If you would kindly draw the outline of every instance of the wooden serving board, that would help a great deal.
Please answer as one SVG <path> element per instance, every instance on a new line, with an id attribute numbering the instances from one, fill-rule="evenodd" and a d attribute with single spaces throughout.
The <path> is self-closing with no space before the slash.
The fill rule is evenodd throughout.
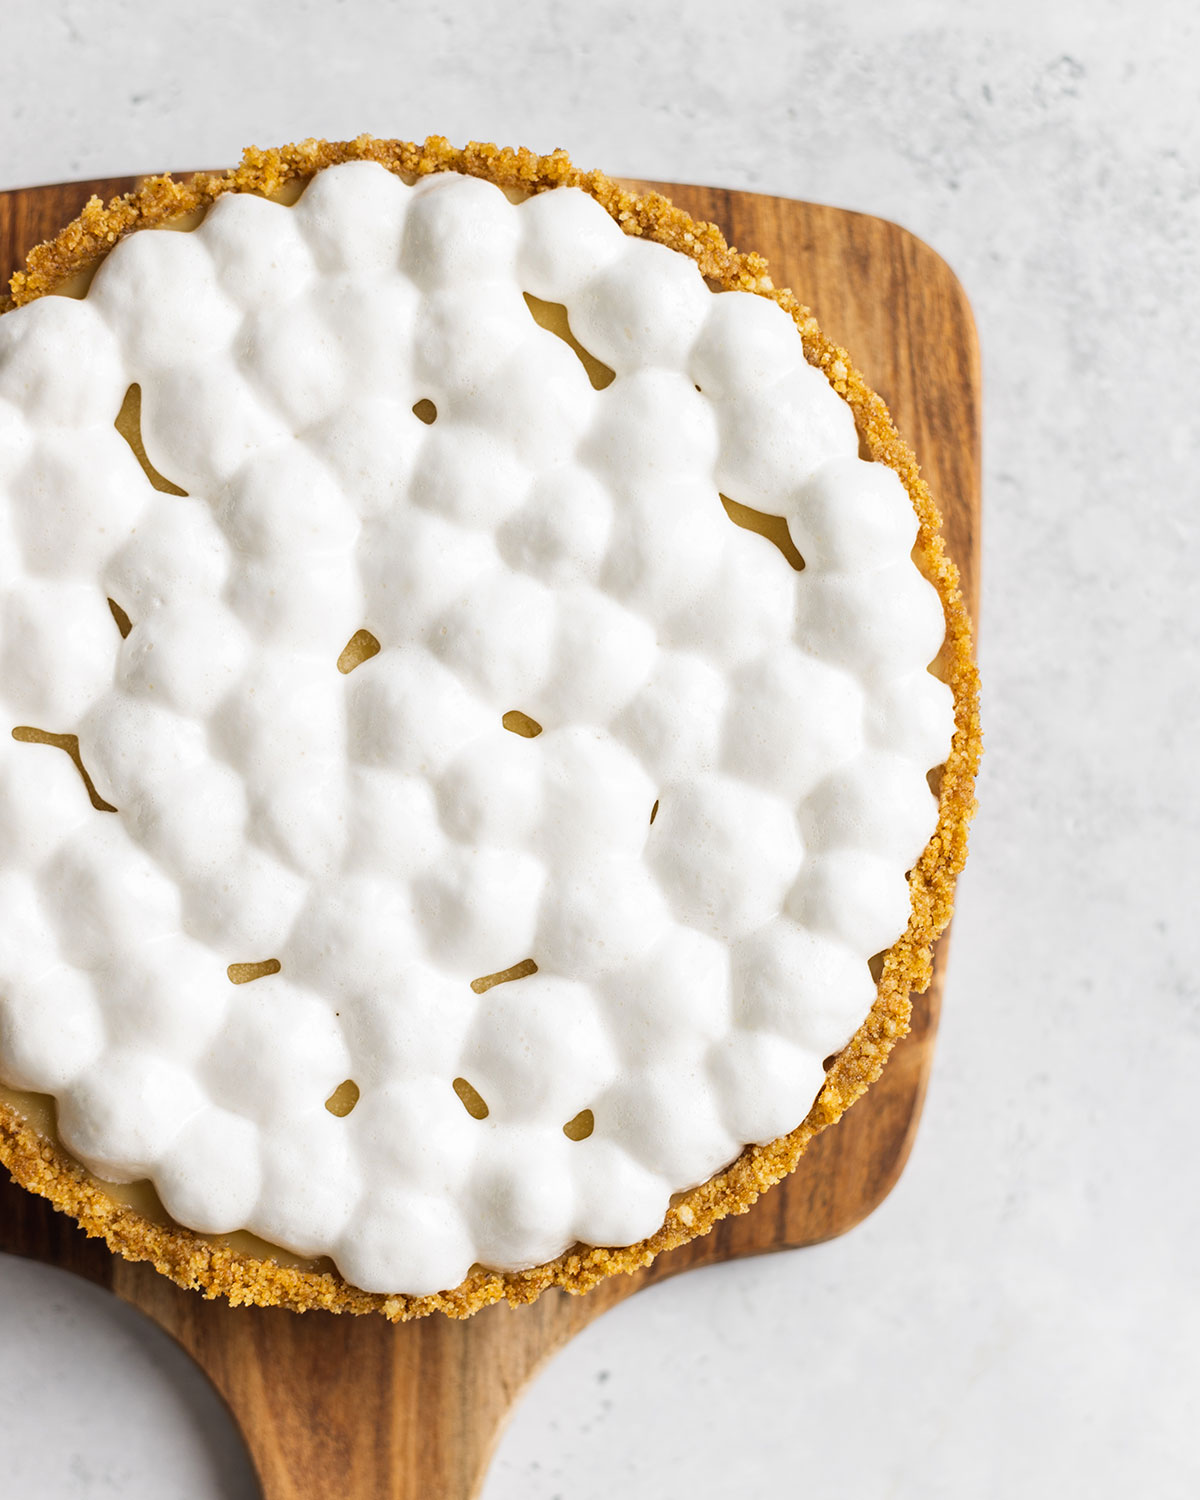
<path id="1" fill-rule="evenodd" d="M 911 1034 L 897 1046 L 881 1079 L 839 1124 L 816 1139 L 795 1173 L 744 1216 L 725 1220 L 710 1235 L 663 1256 L 644 1273 L 608 1281 L 583 1299 L 552 1290 L 529 1308 L 492 1307 L 462 1324 L 439 1317 L 396 1327 L 374 1318 L 229 1307 L 180 1290 L 147 1266 L 123 1263 L 38 1199 L 6 1182 L 0 1185 L 0 1248 L 70 1269 L 111 1290 L 155 1319 L 193 1355 L 225 1398 L 244 1434 L 268 1500 L 466 1500 L 477 1493 L 499 1432 L 530 1377 L 557 1348 L 615 1302 L 666 1276 L 724 1259 L 817 1243 L 848 1231 L 880 1203 L 900 1176 L 915 1135 L 929 1074 L 942 991 L 947 944 L 942 940 L 929 993 L 915 1001 Z M 790 285 L 830 335 L 848 349 L 916 451 L 940 508 L 971 613 L 975 617 L 979 571 L 979 364 L 972 316 L 963 291 L 946 264 L 931 249 L 895 224 L 844 210 L 754 194 L 666 184 L 632 183 L 633 188 L 658 187 L 696 218 L 716 221 L 732 244 L 767 255 L 776 285 Z M 0 273 L 5 283 L 28 249 L 71 219 L 93 192 L 106 198 L 132 189 L 136 179 L 111 179 L 0 193 Z"/>

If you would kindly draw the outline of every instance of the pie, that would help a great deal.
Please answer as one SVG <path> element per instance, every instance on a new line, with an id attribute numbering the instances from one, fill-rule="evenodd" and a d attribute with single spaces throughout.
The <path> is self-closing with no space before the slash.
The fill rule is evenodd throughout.
<path id="1" fill-rule="evenodd" d="M 530 1300 L 552 1283 L 580 1292 L 744 1211 L 876 1077 L 924 985 L 965 853 L 980 735 L 970 629 L 932 500 L 881 401 L 758 257 L 731 252 L 715 228 L 552 155 L 363 139 L 247 152 L 241 167 L 91 205 L 16 276 L 0 332 L 0 695 L 12 730 L 0 759 L 0 1157 L 15 1177 L 126 1256 L 230 1301 L 414 1316 Z"/>

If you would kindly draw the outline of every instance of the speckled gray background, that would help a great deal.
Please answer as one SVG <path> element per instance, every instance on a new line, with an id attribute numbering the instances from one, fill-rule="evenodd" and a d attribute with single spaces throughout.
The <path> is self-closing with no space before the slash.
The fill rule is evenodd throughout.
<path id="1" fill-rule="evenodd" d="M 1180 1499 L 1200 1493 L 1197 1114 L 1200 1026 L 1197 979 L 1200 554 L 1197 543 L 1200 358 L 1200 32 L 1194 0 L 1012 0 L 1004 6 L 917 0 L 759 6 L 562 1 L 415 7 L 377 3 L 46 3 L 0 6 L 0 186 L 232 161 L 242 144 L 312 136 L 444 134 L 554 147 L 618 174 L 732 185 L 850 206 L 898 220 L 937 247 L 962 277 L 979 317 L 986 382 L 985 576 L 982 643 L 988 747 L 972 864 L 963 882 L 937 1067 L 916 1153 L 894 1196 L 855 1233 L 829 1246 L 691 1274 L 619 1307 L 559 1357 L 531 1391 L 500 1447 L 485 1500 L 850 1494 L 857 1500 L 987 1500 L 1014 1495 Z M 221 1408 L 166 1340 L 90 1287 L 0 1257 L 0 1491 L 7 1500 L 243 1500 L 256 1490 Z"/>

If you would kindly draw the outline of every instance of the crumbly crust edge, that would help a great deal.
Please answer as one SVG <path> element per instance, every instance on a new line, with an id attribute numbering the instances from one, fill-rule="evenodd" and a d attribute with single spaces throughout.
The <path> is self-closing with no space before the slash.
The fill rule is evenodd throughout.
<path id="1" fill-rule="evenodd" d="M 604 174 L 577 169 L 561 149 L 546 156 L 474 142 L 458 149 L 436 135 L 419 144 L 361 136 L 347 143 L 309 140 L 275 149 L 248 148 L 238 168 L 177 182 L 167 175 L 148 178 L 135 191 L 104 204 L 94 196 L 75 220 L 29 255 L 0 311 L 31 302 L 97 262 L 124 236 L 206 207 L 227 191 L 269 194 L 334 164 L 369 159 L 408 179 L 451 169 L 488 180 L 505 190 L 534 193 L 562 186 L 579 186 L 595 197 L 627 234 L 652 238 L 694 259 L 705 276 L 727 288 L 754 292 L 776 301 L 797 323 L 807 358 L 850 406 L 869 457 L 897 471 L 920 520 L 917 548 L 923 570 L 942 598 L 947 629 L 938 672 L 953 690 L 956 728 L 941 780 L 937 828 L 910 876 L 911 915 L 905 934 L 886 953 L 872 1010 L 833 1064 L 809 1114 L 793 1132 L 769 1144 L 747 1148 L 730 1166 L 678 1199 L 654 1236 L 626 1248 L 575 1247 L 553 1261 L 519 1273 L 484 1272 L 470 1276 L 454 1289 L 428 1296 L 370 1294 L 352 1286 L 337 1273 L 292 1268 L 223 1247 L 179 1226 L 157 1224 L 107 1195 L 57 1143 L 40 1134 L 16 1109 L 0 1101 L 0 1161 L 22 1187 L 38 1194 L 129 1261 L 146 1261 L 182 1287 L 243 1304 L 381 1315 L 396 1323 L 438 1312 L 460 1319 L 502 1299 L 514 1306 L 531 1302 L 552 1285 L 583 1294 L 611 1275 L 633 1273 L 669 1250 L 707 1233 L 725 1216 L 745 1213 L 762 1193 L 792 1172 L 812 1138 L 837 1120 L 880 1074 L 893 1045 L 909 1030 L 911 992 L 924 992 L 932 976 L 932 945 L 952 917 L 955 880 L 965 860 L 981 746 L 978 677 L 959 576 L 940 535 L 942 521 L 913 453 L 898 434 L 884 403 L 791 291 L 773 286 L 764 257 L 731 249 L 716 225 L 696 221 L 660 194 L 633 195 Z"/>

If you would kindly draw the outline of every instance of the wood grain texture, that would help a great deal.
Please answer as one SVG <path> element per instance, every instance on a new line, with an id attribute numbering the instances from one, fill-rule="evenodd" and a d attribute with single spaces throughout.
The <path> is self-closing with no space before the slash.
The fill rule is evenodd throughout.
<path id="1" fill-rule="evenodd" d="M 493 1307 L 462 1324 L 438 1317 L 396 1327 L 378 1319 L 228 1307 L 180 1290 L 147 1267 L 120 1262 L 45 1204 L 8 1183 L 0 1187 L 0 1248 L 62 1266 L 105 1286 L 152 1317 L 194 1356 L 225 1397 L 245 1435 L 268 1500 L 466 1500 L 477 1492 L 497 1436 L 528 1379 L 555 1350 L 605 1309 L 655 1280 L 713 1261 L 816 1243 L 846 1232 L 874 1209 L 894 1186 L 908 1157 L 921 1112 L 940 1010 L 946 939 L 936 955 L 934 984 L 914 1005 L 911 1035 L 898 1045 L 882 1077 L 838 1125 L 816 1139 L 796 1172 L 743 1216 L 724 1221 L 709 1236 L 668 1254 L 636 1276 L 609 1281 L 583 1299 L 552 1291 L 530 1308 Z M 979 369 L 973 322 L 962 289 L 936 253 L 895 224 L 842 210 L 758 195 L 688 186 L 634 183 L 633 188 L 659 187 L 695 217 L 716 221 L 732 244 L 767 255 L 776 284 L 789 285 L 815 311 L 826 332 L 846 346 L 916 451 L 943 515 L 969 608 L 976 616 L 979 570 Z M 72 218 L 93 191 L 106 198 L 131 188 L 132 178 L 0 193 L 0 275 L 6 280 L 29 248 Z"/>

